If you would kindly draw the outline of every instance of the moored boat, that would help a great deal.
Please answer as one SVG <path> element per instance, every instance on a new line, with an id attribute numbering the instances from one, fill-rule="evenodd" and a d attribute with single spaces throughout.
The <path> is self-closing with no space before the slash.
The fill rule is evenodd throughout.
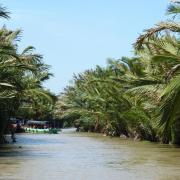
<path id="1" fill-rule="evenodd" d="M 25 132 L 30 133 L 43 133 L 56 134 L 62 130 L 59 128 L 51 127 L 51 126 L 48 121 L 39 121 L 31 120 L 29 122 L 28 120 L 26 127 L 24 127 L 25 131 Z"/>
<path id="2" fill-rule="evenodd" d="M 43 129 L 35 128 L 25 128 L 25 132 L 30 133 L 43 133 L 56 134 L 62 130 L 58 128 L 47 128 Z"/>

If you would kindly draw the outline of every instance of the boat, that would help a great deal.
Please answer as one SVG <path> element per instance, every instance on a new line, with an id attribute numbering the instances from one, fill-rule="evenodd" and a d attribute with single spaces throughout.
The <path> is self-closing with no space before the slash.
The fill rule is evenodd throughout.
<path id="1" fill-rule="evenodd" d="M 42 134 L 40 133 L 44 134 L 46 133 L 49 134 L 57 134 L 62 130 L 59 128 L 51 127 L 49 122 L 47 121 L 42 121 L 31 120 L 27 121 L 25 128 L 24 126 L 25 132 L 30 133 L 38 133 Z"/>

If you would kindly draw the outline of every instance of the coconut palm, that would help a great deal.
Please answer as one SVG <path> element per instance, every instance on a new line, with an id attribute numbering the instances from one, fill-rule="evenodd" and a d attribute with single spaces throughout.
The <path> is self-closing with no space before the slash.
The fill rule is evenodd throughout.
<path id="1" fill-rule="evenodd" d="M 162 113 L 159 123 L 160 128 L 161 126 L 163 137 L 163 142 L 167 143 L 170 141 L 177 144 L 180 144 L 179 130 L 180 128 L 179 122 L 180 116 L 180 112 L 178 108 L 180 101 L 179 97 L 180 89 L 179 73 L 180 71 L 180 56 L 179 52 L 180 48 L 179 34 L 180 30 L 180 24 L 174 20 L 174 21 L 169 22 L 164 22 L 157 25 L 157 27 L 147 30 L 146 33 L 140 36 L 135 44 L 135 47 L 138 53 L 148 49 L 149 52 L 150 50 L 151 62 L 156 64 L 161 68 L 161 72 L 164 77 L 165 85 L 162 90 L 162 92 L 159 99 L 160 99 L 161 108 L 160 109 L 160 114 Z M 170 5 L 168 9 L 168 14 L 175 15 L 174 17 L 178 18 L 180 11 L 180 7 L 178 2 L 174 2 L 176 3 Z"/>
<path id="2" fill-rule="evenodd" d="M 60 96 L 55 108 L 55 115 L 64 120 L 71 121 L 75 120 L 75 125 L 84 129 L 98 132 L 102 132 L 113 135 L 119 135 L 124 134 L 128 136 L 155 141 L 161 141 L 167 143 L 172 142 L 179 145 L 180 115 L 179 107 L 180 99 L 180 80 L 179 82 L 180 59 L 179 55 L 180 49 L 179 34 L 180 26 L 177 20 L 179 17 L 180 7 L 178 2 L 173 2 L 168 8 L 168 14 L 173 16 L 172 21 L 165 21 L 158 24 L 153 28 L 146 30 L 137 40 L 135 44 L 135 57 L 131 58 L 123 57 L 118 60 L 109 59 L 107 67 L 103 68 L 98 66 L 94 69 L 89 70 L 74 76 L 73 84 L 65 89 L 63 94 Z"/>
<path id="3" fill-rule="evenodd" d="M 23 108 L 23 104 L 24 105 L 32 106 L 31 109 L 36 112 L 36 118 L 39 110 L 41 114 L 48 110 L 49 112 L 52 108 L 54 101 L 54 95 L 48 91 L 43 89 L 42 83 L 52 75 L 49 72 L 49 66 L 48 66 L 42 62 L 42 56 L 33 52 L 34 48 L 30 46 L 25 49 L 22 53 L 18 54 L 18 49 L 17 40 L 19 40 L 19 36 L 22 31 L 10 31 L 3 27 L 0 31 L 0 76 L 0 100 L 1 104 L 0 109 L 0 137 L 2 137 L 9 117 L 14 115 L 18 115 L 18 108 L 21 107 L 21 112 Z M 41 111 L 43 106 L 43 112 Z"/>

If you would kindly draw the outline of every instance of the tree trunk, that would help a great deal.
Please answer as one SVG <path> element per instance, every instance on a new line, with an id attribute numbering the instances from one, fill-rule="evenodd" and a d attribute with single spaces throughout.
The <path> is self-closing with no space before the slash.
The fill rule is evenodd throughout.
<path id="1" fill-rule="evenodd" d="M 180 145 L 180 119 L 177 119 L 174 123 L 172 127 L 172 132 L 171 130 L 172 134 L 171 132 L 172 136 L 172 143 L 178 145 Z"/>
<path id="2" fill-rule="evenodd" d="M 99 127 L 99 116 L 97 114 L 96 118 L 95 129 L 95 131 L 98 131 Z"/>
<path id="3" fill-rule="evenodd" d="M 6 115 L 6 113 L 1 111 L 0 114 L 0 144 L 2 144 L 6 142 L 4 135 L 5 131 L 7 126 L 8 118 Z"/>

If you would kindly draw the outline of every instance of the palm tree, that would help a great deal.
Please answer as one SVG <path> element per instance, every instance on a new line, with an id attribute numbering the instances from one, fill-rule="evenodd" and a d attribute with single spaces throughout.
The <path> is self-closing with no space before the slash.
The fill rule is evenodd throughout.
<path id="1" fill-rule="evenodd" d="M 0 100 L 1 104 L 0 109 L 0 137 L 2 137 L 5 130 L 6 125 L 10 116 L 18 114 L 18 108 L 21 107 L 21 109 L 25 103 L 26 106 L 31 103 L 34 112 L 35 110 L 37 116 L 37 109 L 40 109 L 40 103 L 44 108 L 44 113 L 47 107 L 51 107 L 50 111 L 55 100 L 55 96 L 51 93 L 43 88 L 42 83 L 52 75 L 48 72 L 50 67 L 42 62 L 42 56 L 33 52 L 34 48 L 30 46 L 25 49 L 21 54 L 18 53 L 18 49 L 17 40 L 19 40 L 19 36 L 22 31 L 10 31 L 3 27 L 0 31 L 0 53 L 1 51 L 0 60 Z"/>
<path id="2" fill-rule="evenodd" d="M 165 85 L 160 96 L 160 102 L 161 106 L 160 110 L 160 114 L 163 113 L 160 119 L 159 124 L 162 130 L 163 137 L 162 141 L 165 143 L 169 143 L 171 141 L 176 144 L 180 144 L 180 138 L 179 134 L 180 126 L 179 122 L 180 116 L 180 112 L 178 108 L 180 101 L 179 97 L 180 93 L 180 83 L 179 79 L 180 79 L 179 75 L 180 69 L 180 43 L 179 39 L 180 25 L 178 22 L 172 21 L 167 21 L 169 22 L 164 22 L 157 25 L 157 27 L 146 30 L 146 33 L 140 36 L 135 44 L 135 47 L 138 53 L 148 49 L 150 52 L 151 62 L 158 64 L 164 77 Z M 173 14 L 175 19 L 175 17 L 179 16 L 180 11 L 180 7 L 179 2 L 174 2 L 176 3 L 170 5 L 168 9 L 168 14 Z"/>
<path id="3" fill-rule="evenodd" d="M 179 139 L 180 123 L 180 113 L 179 109 L 180 97 L 180 83 L 179 79 L 180 61 L 179 53 L 180 43 L 179 38 L 180 26 L 176 19 L 178 18 L 180 10 L 180 2 L 173 2 L 168 8 L 168 14 L 173 16 L 173 21 L 165 21 L 158 24 L 153 28 L 146 30 L 145 33 L 138 38 L 135 44 L 135 57 L 131 58 L 123 57 L 118 60 L 109 59 L 107 67 L 103 68 L 98 66 L 94 69 L 89 70 L 74 76 L 73 84 L 65 89 L 63 94 L 60 96 L 55 108 L 55 115 L 64 120 L 69 121 L 75 120 L 75 126 L 84 128 L 84 130 L 90 130 L 98 132 L 104 132 L 115 135 L 125 134 L 127 136 L 134 136 L 153 141 L 158 141 L 162 140 L 165 144 L 171 141 L 176 144 L 180 144 Z"/>

